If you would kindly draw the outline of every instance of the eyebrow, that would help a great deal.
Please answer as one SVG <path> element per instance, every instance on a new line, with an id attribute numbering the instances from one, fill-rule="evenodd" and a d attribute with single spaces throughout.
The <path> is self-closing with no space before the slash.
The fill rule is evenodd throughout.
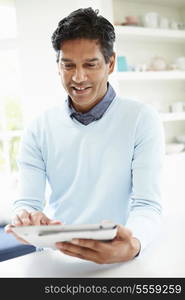
<path id="1" fill-rule="evenodd" d="M 90 58 L 85 60 L 86 62 L 90 62 L 99 61 L 99 59 L 95 57 L 96 58 Z M 73 62 L 73 60 L 66 58 L 61 58 L 61 61 L 64 62 Z"/>

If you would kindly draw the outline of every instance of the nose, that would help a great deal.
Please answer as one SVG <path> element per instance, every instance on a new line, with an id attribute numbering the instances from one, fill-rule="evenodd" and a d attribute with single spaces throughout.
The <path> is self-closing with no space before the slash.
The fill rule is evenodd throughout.
<path id="1" fill-rule="evenodd" d="M 83 82 L 87 80 L 87 76 L 86 71 L 82 68 L 76 68 L 73 74 L 72 79 L 74 82 L 79 83 Z"/>

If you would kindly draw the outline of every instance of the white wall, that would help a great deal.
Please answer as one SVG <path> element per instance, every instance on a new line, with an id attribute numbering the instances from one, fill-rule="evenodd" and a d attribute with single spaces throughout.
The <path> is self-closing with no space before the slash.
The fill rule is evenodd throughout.
<path id="1" fill-rule="evenodd" d="M 81 0 L 77 1 L 71 0 L 34 0 L 30 1 L 20 0 L 15 0 L 17 17 L 18 35 L 18 40 L 23 88 L 23 97 L 25 122 L 29 121 L 34 116 L 44 109 L 50 106 L 64 101 L 66 95 L 61 85 L 57 70 L 57 65 L 55 61 L 55 52 L 52 47 L 51 40 L 51 36 L 54 30 L 56 29 L 58 22 L 72 11 L 81 7 L 91 7 L 100 9 L 100 12 L 105 16 L 110 15 L 111 1 L 99 0 L 95 1 L 87 0 L 88 1 Z"/>

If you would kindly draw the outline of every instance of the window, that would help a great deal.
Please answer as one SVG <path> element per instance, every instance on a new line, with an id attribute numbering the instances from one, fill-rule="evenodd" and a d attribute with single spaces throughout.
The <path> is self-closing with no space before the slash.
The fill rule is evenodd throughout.
<path id="1" fill-rule="evenodd" d="M 17 170 L 15 161 L 15 157 L 21 133 L 22 125 L 21 99 L 20 94 L 20 87 L 18 67 L 18 62 L 16 49 L 8 49 L 4 50 L 0 49 L 0 66 L 1 64 L 0 73 L 0 81 L 2 84 L 2 88 L 0 91 L 0 172 L 10 173 Z"/>
<path id="2" fill-rule="evenodd" d="M 16 37 L 16 14 L 13 0 L 1 0 L 0 7 L 0 86 L 1 84 L 0 93 L 0 170 L 1 192 L 1 196 L 2 200 L 0 202 L 4 204 L 1 205 L 0 222 L 2 222 L 2 217 L 9 212 L 10 202 L 14 193 L 14 189 L 16 188 L 17 174 L 17 169 L 16 158 L 18 151 L 20 139 L 23 127 L 23 121 L 21 99 L 21 87 L 19 65 L 17 44 Z"/>

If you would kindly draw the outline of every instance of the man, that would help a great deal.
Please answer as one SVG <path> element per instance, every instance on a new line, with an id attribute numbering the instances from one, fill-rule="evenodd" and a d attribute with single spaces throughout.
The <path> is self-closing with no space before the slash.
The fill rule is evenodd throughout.
<path id="1" fill-rule="evenodd" d="M 59 73 L 63 85 L 68 94 L 68 98 L 61 107 L 53 108 L 45 112 L 26 129 L 23 137 L 19 160 L 21 189 L 19 197 L 14 204 L 15 216 L 11 225 L 7 226 L 6 231 L 11 232 L 12 226 L 52 224 L 63 222 L 70 224 L 98 223 L 104 220 L 110 220 L 120 225 L 115 240 L 105 243 L 100 241 L 80 239 L 69 242 L 57 243 L 58 250 L 66 254 L 99 263 L 114 263 L 128 261 L 139 255 L 154 238 L 159 230 L 161 209 L 160 200 L 160 176 L 164 151 L 163 130 L 157 113 L 149 106 L 136 101 L 118 97 L 108 81 L 108 76 L 113 72 L 115 63 L 115 55 L 113 48 L 115 37 L 114 29 L 111 23 L 90 8 L 75 10 L 67 17 L 60 21 L 52 37 L 52 44 L 57 53 L 57 60 Z M 44 206 L 45 188 L 46 178 L 51 186 L 51 195 L 45 208 Z"/>

